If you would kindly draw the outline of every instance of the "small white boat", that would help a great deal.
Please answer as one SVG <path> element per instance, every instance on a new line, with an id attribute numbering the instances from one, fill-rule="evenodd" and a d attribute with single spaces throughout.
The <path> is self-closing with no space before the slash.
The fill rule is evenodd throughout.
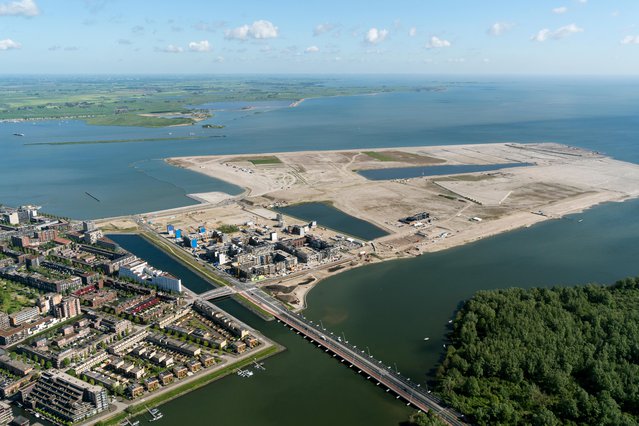
<path id="1" fill-rule="evenodd" d="M 430 338 L 429 337 L 425 337 L 424 340 L 424 341 L 428 341 Z"/>

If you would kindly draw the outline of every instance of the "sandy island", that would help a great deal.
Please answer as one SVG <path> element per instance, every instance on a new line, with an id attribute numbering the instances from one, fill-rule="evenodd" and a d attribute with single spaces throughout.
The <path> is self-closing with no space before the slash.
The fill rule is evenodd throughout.
<path id="1" fill-rule="evenodd" d="M 190 195 L 204 204 L 146 215 L 160 231 L 168 222 L 185 227 L 206 223 L 210 226 L 260 221 L 273 227 L 275 215 L 269 207 L 315 201 L 328 202 L 346 213 L 367 221 L 387 231 L 389 235 L 376 239 L 343 259 L 339 266 L 315 268 L 294 273 L 268 284 L 277 286 L 273 291 L 297 307 L 303 307 L 307 292 L 325 277 L 368 263 L 417 255 L 446 249 L 571 213 L 575 213 L 604 202 L 619 201 L 639 196 L 639 165 L 619 161 L 594 152 L 552 143 L 524 144 L 501 143 L 495 144 L 391 148 L 364 150 L 323 151 L 170 158 L 167 162 L 246 188 L 243 194 L 233 197 L 218 193 Z M 531 166 L 501 169 L 497 171 L 376 181 L 365 178 L 356 171 L 385 168 L 466 164 L 485 165 L 529 162 Z M 410 225 L 400 223 L 399 219 L 421 212 L 430 212 L 432 221 Z M 126 219 L 102 220 L 102 225 L 115 231 L 136 226 Z M 320 229 L 321 236 L 329 238 L 339 231 Z M 287 218 L 287 224 L 300 223 L 292 218 Z"/>

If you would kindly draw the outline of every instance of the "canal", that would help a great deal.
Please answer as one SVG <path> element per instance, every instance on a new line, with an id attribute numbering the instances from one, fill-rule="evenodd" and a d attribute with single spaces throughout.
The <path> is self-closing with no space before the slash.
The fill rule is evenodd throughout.
<path id="1" fill-rule="evenodd" d="M 155 422 L 158 426 L 179 424 L 199 425 L 213 418 L 217 424 L 299 425 L 352 424 L 393 424 L 409 415 L 411 410 L 388 393 L 371 383 L 367 384 L 365 379 L 287 328 L 276 322 L 263 320 L 230 298 L 216 302 L 220 307 L 287 348 L 287 350 L 265 361 L 266 371 L 256 371 L 252 377 L 247 378 L 231 375 L 162 406 L 163 419 Z M 191 272 L 184 274 L 184 267 L 138 235 L 108 235 L 118 244 L 140 257 L 148 260 L 151 264 L 177 276 L 188 278 L 184 282 L 187 286 L 201 289 L 209 284 Z M 139 419 L 146 421 L 148 416 L 144 413 Z"/>

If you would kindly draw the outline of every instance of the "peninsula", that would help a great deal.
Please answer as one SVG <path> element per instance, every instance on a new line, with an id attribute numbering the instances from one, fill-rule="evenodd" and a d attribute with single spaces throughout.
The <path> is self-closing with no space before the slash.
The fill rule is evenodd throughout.
<path id="1" fill-rule="evenodd" d="M 419 255 L 469 243 L 490 236 L 578 212 L 600 203 L 625 200 L 639 195 L 639 166 L 613 159 L 599 153 L 553 143 L 520 144 L 516 143 L 418 147 L 364 150 L 325 151 L 171 158 L 169 163 L 233 183 L 246 189 L 243 194 L 233 197 L 221 192 L 190 194 L 203 204 L 142 215 L 157 232 L 170 224 L 185 229 L 206 223 L 211 229 L 223 225 L 235 225 L 237 230 L 260 221 L 275 228 L 285 224 L 305 225 L 305 219 L 286 216 L 286 206 L 317 202 L 331 205 L 336 215 L 348 215 L 368 222 L 387 234 L 370 241 L 360 238 L 338 266 L 331 264 L 300 268 L 282 273 L 272 290 L 298 309 L 304 307 L 305 294 L 324 277 L 366 263 Z M 101 225 L 110 231 L 133 230 L 137 225 L 129 217 L 100 220 Z M 350 229 L 329 229 L 321 221 L 312 232 L 327 240 L 337 241 Z"/>

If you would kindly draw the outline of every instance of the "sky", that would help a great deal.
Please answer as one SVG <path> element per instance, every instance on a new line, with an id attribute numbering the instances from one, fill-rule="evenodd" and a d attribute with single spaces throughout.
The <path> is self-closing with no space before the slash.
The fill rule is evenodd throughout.
<path id="1" fill-rule="evenodd" d="M 0 74 L 180 74 L 287 73 L 320 74 L 324 73 L 497 74 L 636 75 L 639 71 L 639 0 L 401 0 L 389 1 L 367 0 L 263 0 L 259 1 L 179 0 L 0 0 Z"/>

